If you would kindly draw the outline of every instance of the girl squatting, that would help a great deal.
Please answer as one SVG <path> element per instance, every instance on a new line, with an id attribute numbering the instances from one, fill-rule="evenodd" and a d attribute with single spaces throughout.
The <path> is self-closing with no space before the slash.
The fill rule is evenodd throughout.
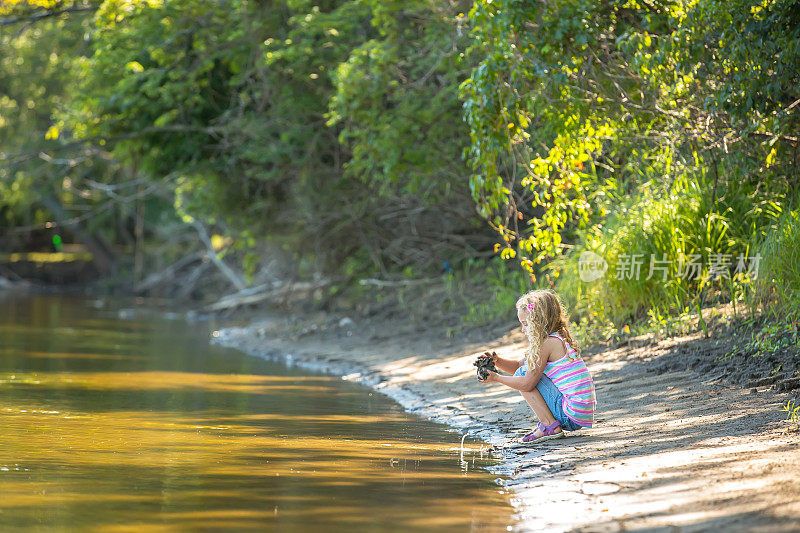
<path id="1" fill-rule="evenodd" d="M 558 296 L 551 290 L 534 290 L 521 296 L 516 303 L 517 316 L 530 345 L 521 360 L 505 359 L 497 356 L 494 352 L 484 354 L 481 358 L 491 358 L 497 368 L 512 375 L 508 376 L 487 370 L 483 383 L 498 382 L 519 391 L 533 410 L 539 420 L 538 427 L 522 437 L 521 442 L 530 444 L 564 436 L 564 431 L 573 431 L 592 426 L 596 407 L 595 386 L 591 375 L 581 356 L 568 328 L 568 319 Z"/>

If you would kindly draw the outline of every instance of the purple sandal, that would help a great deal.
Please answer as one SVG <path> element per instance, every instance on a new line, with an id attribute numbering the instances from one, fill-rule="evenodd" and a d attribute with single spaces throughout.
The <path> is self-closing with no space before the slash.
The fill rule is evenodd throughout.
<path id="1" fill-rule="evenodd" d="M 538 428 L 544 434 L 539 437 L 535 437 L 533 431 L 527 434 L 521 438 L 520 442 L 524 444 L 529 444 L 538 443 L 542 441 L 564 437 L 564 430 L 558 433 L 554 433 L 554 430 L 560 426 L 559 420 L 550 425 L 545 425 L 539 421 Z"/>

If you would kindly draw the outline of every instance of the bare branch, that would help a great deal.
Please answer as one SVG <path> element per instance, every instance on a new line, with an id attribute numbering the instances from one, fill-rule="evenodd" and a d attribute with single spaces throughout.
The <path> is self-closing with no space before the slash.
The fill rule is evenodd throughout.
<path id="1" fill-rule="evenodd" d="M 205 133 L 217 139 L 220 139 L 219 133 L 225 130 L 221 127 L 217 128 L 213 127 L 176 125 L 167 125 L 169 126 L 149 127 L 145 127 L 138 131 L 111 137 L 95 136 L 48 148 L 46 152 L 53 152 L 71 149 L 83 146 L 94 141 L 104 140 L 106 143 L 136 138 L 150 133 L 169 132 L 194 132 Z M 19 163 L 37 157 L 47 160 L 47 153 L 40 149 L 26 153 L 5 155 L 0 157 L 0 161 L 7 162 L 11 164 Z"/>
<path id="2" fill-rule="evenodd" d="M 55 11 L 47 10 L 34 13 L 29 15 L 16 17 L 9 17 L 0 19 L 0 27 L 9 26 L 20 23 L 24 23 L 31 24 L 47 18 L 67 13 L 86 12 L 96 11 L 99 6 L 86 6 L 82 7 L 75 6 Z"/>

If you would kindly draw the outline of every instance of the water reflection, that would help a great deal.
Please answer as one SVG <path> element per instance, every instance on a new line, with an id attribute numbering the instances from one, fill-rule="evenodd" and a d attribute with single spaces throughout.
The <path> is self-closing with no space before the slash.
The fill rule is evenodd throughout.
<path id="1" fill-rule="evenodd" d="M 328 376 L 305 373 L 208 344 L 209 325 L 188 324 L 135 314 L 134 320 L 120 321 L 113 310 L 98 309 L 87 301 L 65 297 L 7 298 L 0 300 L 0 385 L 3 391 L 0 408 L 4 423 L 0 446 L 0 528 L 124 531 L 154 531 L 231 529 L 310 530 L 316 528 L 381 531 L 448 529 L 505 530 L 512 514 L 507 500 L 483 470 L 478 444 L 467 442 L 462 452 L 459 436 L 407 415 L 394 403 L 357 385 Z"/>

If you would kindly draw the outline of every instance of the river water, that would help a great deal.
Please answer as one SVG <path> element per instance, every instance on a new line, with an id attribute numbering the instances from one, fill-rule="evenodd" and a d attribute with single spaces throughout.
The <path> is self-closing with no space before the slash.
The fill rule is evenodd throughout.
<path id="1" fill-rule="evenodd" d="M 208 321 L 189 323 L 172 314 L 147 309 L 147 302 L 122 304 L 69 296 L 16 296 L 0 294 L 0 411 L 3 421 L 0 437 L 0 530 L 85 531 L 312 531 L 321 529 L 337 531 L 504 531 L 514 524 L 508 497 L 482 467 L 491 463 L 479 443 L 468 441 L 462 451 L 460 436 L 438 425 L 405 413 L 399 405 L 365 387 L 330 376 L 289 367 L 209 344 L 209 333 L 221 325 Z"/>

